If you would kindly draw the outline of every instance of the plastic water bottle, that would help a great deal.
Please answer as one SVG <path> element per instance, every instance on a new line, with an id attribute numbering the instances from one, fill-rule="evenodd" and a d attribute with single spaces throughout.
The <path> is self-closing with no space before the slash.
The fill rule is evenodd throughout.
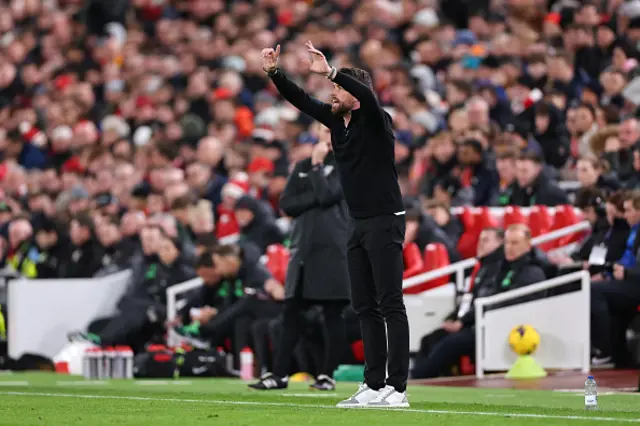
<path id="1" fill-rule="evenodd" d="M 589 376 L 585 382 L 585 410 L 598 410 L 597 384 L 594 377 L 595 376 Z"/>
<path id="2" fill-rule="evenodd" d="M 248 347 L 245 347 L 240 354 L 240 378 L 243 380 L 251 380 L 255 377 L 253 377 L 254 358 L 252 350 Z"/>
<path id="3" fill-rule="evenodd" d="M 124 379 L 132 379 L 134 376 L 133 369 L 134 371 L 134 355 L 133 350 L 129 347 L 123 347 L 122 354 L 121 352 L 124 363 Z"/>

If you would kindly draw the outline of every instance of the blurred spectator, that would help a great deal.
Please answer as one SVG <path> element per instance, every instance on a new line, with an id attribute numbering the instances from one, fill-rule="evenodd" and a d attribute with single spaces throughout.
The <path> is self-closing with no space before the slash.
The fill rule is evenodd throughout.
<path id="1" fill-rule="evenodd" d="M 542 168 L 543 164 L 541 159 L 537 153 L 530 152 L 521 155 L 516 162 L 516 185 L 510 197 L 509 205 L 524 206 L 543 205 L 552 206 L 568 204 L 568 199 L 566 193 L 562 190 L 544 174 Z"/>
<path id="2" fill-rule="evenodd" d="M 611 138 L 607 139 L 604 149 L 604 157 L 609 163 L 612 169 L 617 172 L 619 179 L 624 181 L 630 178 L 634 174 L 633 164 L 634 160 L 633 147 L 640 139 L 640 130 L 637 118 L 629 118 L 621 122 L 618 131 L 618 138 Z"/>
<path id="3" fill-rule="evenodd" d="M 607 198 L 601 189 L 592 187 L 581 189 L 577 195 L 575 205 L 582 210 L 583 214 L 592 226 L 591 235 L 581 243 L 580 247 L 570 256 L 556 255 L 550 259 L 555 263 L 562 266 L 567 266 L 575 262 L 581 262 L 581 269 L 588 269 L 594 279 L 602 278 L 606 264 L 620 259 L 624 251 L 625 244 L 629 235 L 629 226 L 624 217 L 624 201 L 627 193 L 620 191 L 612 194 Z"/>
<path id="4" fill-rule="evenodd" d="M 80 213 L 71 220 L 69 231 L 71 244 L 69 257 L 62 276 L 70 278 L 88 278 L 93 276 L 99 270 L 102 265 L 102 253 L 97 239 L 94 220 L 87 213 Z"/>
<path id="5" fill-rule="evenodd" d="M 604 161 L 599 159 L 593 155 L 588 155 L 579 158 L 576 166 L 577 174 L 577 178 L 583 188 L 592 188 L 594 187 L 602 189 L 606 194 L 610 193 L 620 188 L 620 186 L 616 179 L 607 174 L 609 165 Z"/>
<path id="6" fill-rule="evenodd" d="M 39 257 L 37 263 L 37 278 L 44 279 L 60 278 L 59 273 L 66 259 L 62 255 L 68 252 L 68 243 L 59 230 L 57 225 L 50 219 L 46 218 L 40 224 L 39 228 L 36 229 L 35 239 L 39 253 Z"/>
<path id="7" fill-rule="evenodd" d="M 264 253 L 268 245 L 282 243 L 286 237 L 277 225 L 273 217 L 267 214 L 260 201 L 250 196 L 242 196 L 235 204 L 235 215 L 240 231 L 240 241 L 248 241 L 254 244 Z"/>
<path id="8" fill-rule="evenodd" d="M 493 166 L 487 164 L 489 161 L 484 151 L 481 143 L 477 140 L 471 139 L 467 139 L 460 144 L 458 150 L 458 161 L 462 169 L 460 179 L 462 188 L 471 188 L 473 195 L 472 200 L 472 204 L 478 206 L 488 205 L 492 198 L 497 182 L 497 175 Z"/>

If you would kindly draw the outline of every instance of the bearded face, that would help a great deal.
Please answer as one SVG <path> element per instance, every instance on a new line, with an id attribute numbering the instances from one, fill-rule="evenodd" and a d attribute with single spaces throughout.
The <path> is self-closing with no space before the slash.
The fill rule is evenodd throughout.
<path id="1" fill-rule="evenodd" d="M 331 95 L 331 109 L 333 114 L 337 116 L 343 116 L 359 106 L 359 101 L 355 97 L 345 90 L 340 86 L 336 84 L 333 89 Z"/>

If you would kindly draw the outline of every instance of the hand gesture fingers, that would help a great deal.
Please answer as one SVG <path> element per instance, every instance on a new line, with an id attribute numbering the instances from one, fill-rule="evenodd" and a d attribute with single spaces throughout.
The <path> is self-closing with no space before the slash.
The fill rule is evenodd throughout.
<path id="1" fill-rule="evenodd" d="M 307 41 L 305 44 L 309 52 L 310 53 L 315 56 L 318 56 L 318 58 L 324 58 L 324 54 L 320 51 L 314 47 L 311 41 Z"/>

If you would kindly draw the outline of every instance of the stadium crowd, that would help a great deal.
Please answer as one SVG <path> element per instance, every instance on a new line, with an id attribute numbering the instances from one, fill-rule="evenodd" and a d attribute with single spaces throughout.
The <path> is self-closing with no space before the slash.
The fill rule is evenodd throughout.
<path id="1" fill-rule="evenodd" d="M 451 208 L 469 206 L 560 206 L 575 202 L 594 227 L 591 234 L 574 254 L 549 256 L 531 245 L 531 230 L 523 225 L 484 230 L 477 240 L 480 265 L 472 275 L 474 298 L 542 281 L 578 265 L 591 270 L 594 361 L 629 365 L 624 333 L 640 302 L 638 255 L 640 207 L 640 125 L 639 121 L 640 0 L 603 0 L 470 0 L 335 0 L 297 1 L 275 0 L 11 0 L 0 7 L 0 262 L 29 278 L 87 278 L 132 268 L 133 279 L 115 317 L 95 321 L 86 337 L 104 345 L 131 343 L 137 348 L 165 333 L 165 288 L 200 275 L 206 284 L 174 325 L 182 335 L 216 345 L 231 336 L 235 352 L 252 345 L 266 370 L 270 362 L 269 337 L 276 333 L 285 278 L 259 261 L 273 245 L 288 246 L 291 220 L 280 203 L 293 165 L 313 154 L 315 143 L 328 136 L 322 127 L 281 100 L 262 68 L 261 48 L 282 44 L 281 69 L 319 99 L 329 99 L 330 83 L 305 69 L 305 40 L 312 40 L 335 67 L 355 66 L 371 71 L 377 97 L 392 117 L 395 128 L 395 160 L 406 205 L 405 278 L 423 272 L 423 252 L 429 244 L 443 244 L 452 263 L 470 255 L 459 247 L 466 226 Z M 460 355 L 474 353 L 473 315 L 463 305 L 437 331 L 425 337 L 413 373 L 415 378 L 447 374 Z M 310 345 L 322 344 L 322 313 L 308 310 Z M 356 316 L 348 310 L 350 344 L 360 340 Z M 558 181 L 579 181 L 575 197 L 559 187 Z M 315 351 L 308 349 L 295 359 L 302 369 Z"/>

